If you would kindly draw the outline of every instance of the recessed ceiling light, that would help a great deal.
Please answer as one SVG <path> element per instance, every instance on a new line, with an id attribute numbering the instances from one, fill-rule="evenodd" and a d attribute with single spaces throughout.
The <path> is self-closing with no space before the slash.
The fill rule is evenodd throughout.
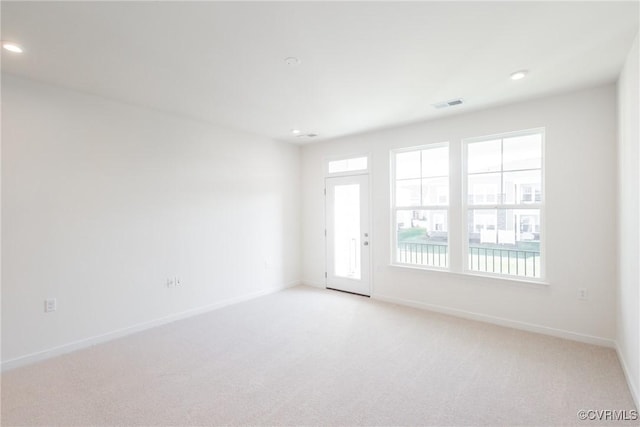
<path id="1" fill-rule="evenodd" d="M 285 62 L 287 65 L 294 66 L 299 65 L 301 62 L 298 58 L 294 57 L 287 57 L 286 59 L 285 57 Z"/>
<path id="2" fill-rule="evenodd" d="M 292 128 L 291 133 L 295 135 L 300 134 L 301 131 L 298 129 L 293 129 Z"/>
<path id="3" fill-rule="evenodd" d="M 519 70 L 521 71 L 517 71 L 511 74 L 510 77 L 513 80 L 519 80 L 524 78 L 528 73 L 528 71 L 526 70 Z"/>
<path id="4" fill-rule="evenodd" d="M 3 41 L 2 46 L 4 49 L 14 53 L 23 53 L 23 49 L 18 45 L 14 43 L 8 42 L 4 42 Z"/>

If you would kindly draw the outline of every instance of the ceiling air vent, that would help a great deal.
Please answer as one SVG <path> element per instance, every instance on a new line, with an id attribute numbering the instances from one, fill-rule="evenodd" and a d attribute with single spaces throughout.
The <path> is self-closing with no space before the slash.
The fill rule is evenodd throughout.
<path id="1" fill-rule="evenodd" d="M 453 106 L 459 105 L 463 103 L 463 99 L 457 98 L 459 99 L 454 99 L 434 104 L 432 104 L 434 108 L 439 109 L 441 109 Z"/>

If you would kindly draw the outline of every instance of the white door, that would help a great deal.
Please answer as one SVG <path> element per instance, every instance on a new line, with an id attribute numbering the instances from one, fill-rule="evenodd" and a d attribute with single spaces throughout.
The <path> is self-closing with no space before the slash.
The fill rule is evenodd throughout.
<path id="1" fill-rule="evenodd" d="M 330 178 L 326 178 L 326 246 L 327 260 L 326 287 L 328 288 L 370 296 L 370 251 L 369 226 L 369 200 L 368 175 L 355 175 Z"/>

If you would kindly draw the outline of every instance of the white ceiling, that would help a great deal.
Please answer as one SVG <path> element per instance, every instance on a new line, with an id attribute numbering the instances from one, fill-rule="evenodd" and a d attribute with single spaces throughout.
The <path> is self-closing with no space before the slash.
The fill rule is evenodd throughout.
<path id="1" fill-rule="evenodd" d="M 615 81 L 638 30 L 638 2 L 238 2 L 1 2 L 2 39 L 20 42 L 26 51 L 21 55 L 2 52 L 2 71 L 271 137 L 296 142 L 310 142 L 529 98 L 562 91 Z M 464 98 L 465 105 L 436 111 L 431 104 L 459 97 Z M 530 69 L 528 78 L 515 82 L 508 79 L 511 72 L 521 69 Z M 320 135 L 315 139 L 296 138 L 289 133 L 292 128 Z M 293 56 L 302 60 L 299 66 L 288 66 L 283 59 Z"/>

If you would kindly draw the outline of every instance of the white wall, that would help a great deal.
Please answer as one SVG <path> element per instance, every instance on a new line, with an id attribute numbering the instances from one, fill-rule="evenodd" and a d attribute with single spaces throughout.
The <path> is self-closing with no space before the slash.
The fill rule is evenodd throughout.
<path id="1" fill-rule="evenodd" d="M 372 228 L 373 296 L 389 300 L 605 345 L 612 345 L 615 337 L 616 273 L 616 87 L 612 84 L 587 90 L 360 135 L 303 147 L 302 154 L 303 186 L 303 282 L 324 287 L 324 265 L 323 160 L 325 156 L 371 153 L 372 159 Z M 538 127 L 546 127 L 546 265 L 548 286 L 519 284 L 514 282 L 390 266 L 390 205 L 389 150 L 435 142 L 450 141 L 452 157 L 459 159 L 461 139 Z M 461 162 L 452 162 L 452 188 L 461 186 Z M 463 237 L 460 229 L 450 229 L 452 251 L 460 248 Z M 588 289 L 589 301 L 577 300 L 578 288 Z M 452 201 L 451 216 L 460 215 L 460 201 Z"/>
<path id="2" fill-rule="evenodd" d="M 639 63 L 640 49 L 637 36 L 618 81 L 619 138 L 619 155 L 618 159 L 619 179 L 619 243 L 618 248 L 619 260 L 618 318 L 616 339 L 618 346 L 618 352 L 626 372 L 636 403 L 640 407 L 640 352 L 639 348 L 640 338 L 640 250 L 640 143 L 639 120 L 640 116 L 639 101 Z"/>
<path id="3" fill-rule="evenodd" d="M 300 226 L 299 222 L 300 148 L 248 134 L 225 130 L 206 124 L 33 82 L 13 76 L 2 76 L 2 366 L 12 366 L 21 358 L 55 348 L 72 349 L 76 341 L 90 338 L 197 309 L 264 293 L 299 282 Z M 44 299 L 57 297 L 58 312 L 44 314 Z M 181 288 L 167 289 L 166 278 L 176 275 L 182 279 Z"/>

